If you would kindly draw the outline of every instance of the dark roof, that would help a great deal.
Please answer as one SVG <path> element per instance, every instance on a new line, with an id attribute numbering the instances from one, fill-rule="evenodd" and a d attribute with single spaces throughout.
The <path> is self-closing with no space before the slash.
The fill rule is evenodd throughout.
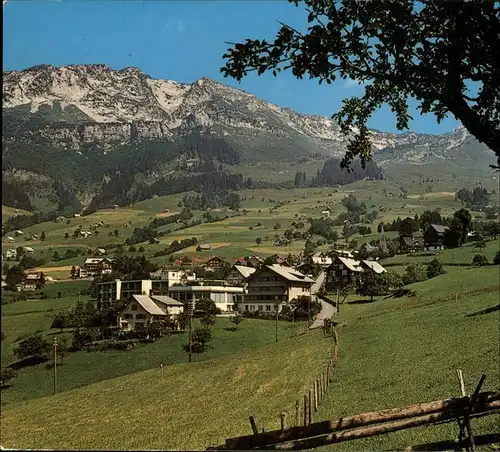
<path id="1" fill-rule="evenodd" d="M 408 247 L 412 247 L 414 246 L 414 242 L 412 237 L 403 237 L 403 241 L 406 246 Z"/>
<path id="2" fill-rule="evenodd" d="M 448 227 L 443 225 L 431 224 L 430 227 L 432 227 L 435 231 L 439 233 L 443 233 L 447 231 L 449 229 Z"/>

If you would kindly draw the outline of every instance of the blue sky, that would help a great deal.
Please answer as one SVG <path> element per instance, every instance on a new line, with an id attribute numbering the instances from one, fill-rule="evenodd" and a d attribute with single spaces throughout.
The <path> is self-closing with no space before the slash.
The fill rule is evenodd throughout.
<path id="1" fill-rule="evenodd" d="M 9 0 L 4 4 L 3 53 L 4 70 L 17 70 L 40 64 L 54 65 L 103 63 L 117 69 L 133 65 L 152 77 L 191 82 L 205 76 L 242 89 L 270 102 L 304 113 L 330 116 L 337 111 L 343 98 L 360 93 L 361 89 L 354 84 L 339 81 L 332 85 L 319 85 L 316 81 L 294 79 L 291 73 L 282 73 L 277 79 L 270 75 L 261 76 L 251 75 L 240 83 L 222 77 L 218 69 L 223 65 L 222 55 L 228 47 L 225 41 L 237 42 L 249 37 L 272 38 L 279 27 L 277 20 L 303 28 L 306 20 L 305 13 L 284 0 L 272 1 L 175 1 L 87 0 L 83 1 L 69 0 Z M 453 131 L 459 124 L 452 116 L 438 125 L 433 115 L 420 116 L 416 111 L 410 130 L 421 133 L 439 133 Z M 384 108 L 377 113 L 370 123 L 371 127 L 385 131 L 396 131 L 395 119 L 389 109 Z"/>

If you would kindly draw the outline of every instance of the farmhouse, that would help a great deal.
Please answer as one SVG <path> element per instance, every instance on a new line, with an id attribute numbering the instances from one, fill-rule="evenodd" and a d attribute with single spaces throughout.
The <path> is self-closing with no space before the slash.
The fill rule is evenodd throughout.
<path id="1" fill-rule="evenodd" d="M 244 297 L 242 310 L 249 311 L 275 311 L 277 306 L 280 312 L 284 303 L 289 302 L 301 296 L 311 296 L 311 286 L 314 282 L 313 280 L 294 269 L 290 267 L 275 264 L 265 266 L 248 277 L 245 281 L 247 285 L 247 293 Z"/>
<path id="2" fill-rule="evenodd" d="M 10 236 L 7 236 L 6 239 L 6 241 L 11 243 L 14 242 L 15 242 L 15 241 L 14 237 Z"/>
<path id="3" fill-rule="evenodd" d="M 244 288 L 240 287 L 216 285 L 193 285 L 189 286 L 176 286 L 169 288 L 168 295 L 176 300 L 183 302 L 192 301 L 194 305 L 194 309 L 196 309 L 196 301 L 205 298 L 211 299 L 222 312 L 232 312 L 237 308 L 234 306 L 242 302 L 244 292 Z"/>
<path id="4" fill-rule="evenodd" d="M 26 291 L 31 291 L 40 290 L 45 284 L 45 277 L 43 272 L 37 272 L 35 273 L 31 273 L 27 274 L 21 285 L 21 290 Z"/>
<path id="5" fill-rule="evenodd" d="M 21 236 L 25 234 L 20 230 L 16 230 L 15 232 L 16 236 Z"/>
<path id="6" fill-rule="evenodd" d="M 347 257 L 335 256 L 331 265 L 327 270 L 326 285 L 327 290 L 330 290 L 342 287 L 350 283 L 354 283 L 363 271 L 359 261 Z"/>
<path id="7" fill-rule="evenodd" d="M 443 249 L 444 237 L 445 232 L 450 229 L 446 226 L 434 224 L 430 224 L 424 233 L 423 237 L 425 249 L 428 251 L 432 251 L 439 250 Z"/>
<path id="8" fill-rule="evenodd" d="M 112 271 L 112 260 L 107 258 L 99 257 L 94 257 L 90 258 L 87 258 L 84 263 L 83 269 L 85 273 L 89 275 L 95 275 L 110 274 Z"/>
<path id="9" fill-rule="evenodd" d="M 155 320 L 163 320 L 167 319 L 167 310 L 165 304 L 163 309 L 148 296 L 146 295 L 133 295 L 132 299 L 127 304 L 118 316 L 117 321 L 120 328 L 128 330 L 142 328 L 146 327 Z"/>
<path id="10" fill-rule="evenodd" d="M 372 271 L 377 274 L 379 274 L 386 273 L 386 269 L 381 265 L 378 262 L 370 260 L 362 260 L 359 262 L 359 266 L 364 270 L 362 271 Z"/>
<path id="11" fill-rule="evenodd" d="M 255 273 L 256 269 L 255 268 L 239 265 L 234 265 L 226 279 L 228 284 L 237 285 L 241 285 L 245 279 L 249 277 L 251 274 Z"/>
<path id="12" fill-rule="evenodd" d="M 256 269 L 260 268 L 263 264 L 264 260 L 259 256 L 248 256 L 250 257 L 246 258 L 246 265 L 250 267 L 256 268 Z"/>
<path id="13" fill-rule="evenodd" d="M 215 256 L 207 261 L 203 266 L 204 269 L 208 271 L 213 271 L 220 268 L 224 268 L 227 264 L 225 260 Z"/>
<path id="14" fill-rule="evenodd" d="M 34 249 L 32 247 L 26 246 L 22 248 L 26 253 L 30 254 L 34 253 Z"/>
<path id="15" fill-rule="evenodd" d="M 197 252 L 204 251 L 208 251 L 212 250 L 212 246 L 209 244 L 199 244 L 196 249 Z"/>

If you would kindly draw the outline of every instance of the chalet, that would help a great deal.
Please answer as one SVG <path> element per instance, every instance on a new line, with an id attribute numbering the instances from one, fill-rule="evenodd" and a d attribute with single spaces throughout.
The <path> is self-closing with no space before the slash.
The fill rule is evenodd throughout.
<path id="1" fill-rule="evenodd" d="M 212 246 L 209 244 L 199 244 L 196 249 L 197 252 L 204 251 L 208 251 L 212 250 Z"/>
<path id="2" fill-rule="evenodd" d="M 227 264 L 225 260 L 216 256 L 207 261 L 203 266 L 204 269 L 208 271 L 213 271 L 220 268 L 224 268 Z"/>
<path id="3" fill-rule="evenodd" d="M 227 277 L 226 280 L 228 284 L 237 285 L 241 285 L 245 279 L 247 279 L 251 274 L 255 273 L 256 269 L 251 267 L 244 266 L 238 265 L 234 265 L 231 270 L 231 271 Z"/>
<path id="4" fill-rule="evenodd" d="M 386 273 L 386 269 L 376 261 L 368 260 L 362 260 L 359 262 L 359 266 L 364 270 L 362 271 L 372 271 L 377 274 L 379 274 Z"/>
<path id="5" fill-rule="evenodd" d="M 55 221 L 56 223 L 60 223 L 66 221 L 66 217 L 64 216 L 60 216 L 56 217 Z"/>
<path id="6" fill-rule="evenodd" d="M 5 253 L 6 259 L 16 258 L 17 256 L 17 250 L 15 249 L 7 249 Z"/>
<path id="7" fill-rule="evenodd" d="M 234 264 L 234 265 L 245 266 L 249 266 L 248 263 L 247 259 L 243 257 L 239 257 L 235 259 Z"/>
<path id="8" fill-rule="evenodd" d="M 245 281 L 247 285 L 247 293 L 244 297 L 243 303 L 241 309 L 245 311 L 260 311 L 267 312 L 281 310 L 284 304 L 296 299 L 300 296 L 311 297 L 311 287 L 314 281 L 298 271 L 290 267 L 275 264 L 273 265 L 266 265 L 248 277 Z"/>
<path id="9" fill-rule="evenodd" d="M 184 308 L 184 304 L 183 303 L 168 296 L 164 295 L 152 295 L 150 298 L 162 308 L 162 305 L 166 307 L 166 312 L 171 315 L 177 315 L 182 313 Z"/>
<path id="10" fill-rule="evenodd" d="M 26 246 L 24 247 L 23 248 L 24 252 L 28 254 L 30 254 L 34 253 L 34 249 L 32 247 Z"/>
<path id="11" fill-rule="evenodd" d="M 340 288 L 350 283 L 355 283 L 360 275 L 363 271 L 359 261 L 347 257 L 335 256 L 331 265 L 327 270 L 326 285 L 326 289 L 329 290 Z"/>
<path id="12" fill-rule="evenodd" d="M 430 224 L 425 231 L 423 236 L 424 246 L 427 251 L 434 251 L 443 249 L 444 239 L 444 234 L 450 229 L 446 226 L 434 224 Z"/>
<path id="13" fill-rule="evenodd" d="M 81 216 L 82 215 L 78 213 L 74 213 L 73 216 L 75 218 L 77 218 Z"/>
<path id="14" fill-rule="evenodd" d="M 88 231 L 80 231 L 79 233 L 81 237 L 86 238 L 87 238 L 92 235 L 92 232 Z"/>
<path id="15" fill-rule="evenodd" d="M 106 254 L 106 249 L 102 248 L 97 248 L 95 251 L 95 255 L 100 256 L 102 256 Z"/>
<path id="16" fill-rule="evenodd" d="M 97 275 L 110 274 L 112 271 L 112 260 L 102 257 L 92 257 L 86 259 L 84 263 L 83 268 L 87 274 L 92 276 Z"/>
<path id="17" fill-rule="evenodd" d="M 278 254 L 271 255 L 269 259 L 273 260 L 271 261 L 278 265 L 286 265 L 287 256 L 282 255 Z"/>
<path id="18" fill-rule="evenodd" d="M 333 261 L 331 257 L 330 257 L 325 253 L 321 252 L 317 252 L 310 256 L 310 260 L 313 265 L 318 265 L 325 268 L 331 265 Z"/>
<path id="19" fill-rule="evenodd" d="M 15 232 L 16 236 L 21 236 L 25 234 L 20 230 L 16 230 Z"/>
<path id="20" fill-rule="evenodd" d="M 152 244 L 160 244 L 160 240 L 157 238 L 152 237 L 151 239 L 150 237 L 149 243 Z"/>
<path id="21" fill-rule="evenodd" d="M 255 268 L 260 268 L 263 264 L 264 260 L 259 256 L 248 256 L 250 257 L 246 258 L 247 264 L 247 266 Z"/>
<path id="22" fill-rule="evenodd" d="M 14 237 L 10 236 L 7 236 L 6 239 L 6 241 L 11 243 L 14 242 L 15 242 L 15 241 Z"/>
<path id="23" fill-rule="evenodd" d="M 142 328 L 146 327 L 154 321 L 162 320 L 166 320 L 168 316 L 166 306 L 163 309 L 148 296 L 146 295 L 133 295 L 132 299 L 127 304 L 118 316 L 117 321 L 120 328 L 127 330 Z"/>
<path id="24" fill-rule="evenodd" d="M 42 289 L 45 284 L 45 277 L 43 272 L 37 272 L 35 273 L 31 273 L 27 274 L 21 285 L 21 290 L 26 291 L 33 291 Z"/>

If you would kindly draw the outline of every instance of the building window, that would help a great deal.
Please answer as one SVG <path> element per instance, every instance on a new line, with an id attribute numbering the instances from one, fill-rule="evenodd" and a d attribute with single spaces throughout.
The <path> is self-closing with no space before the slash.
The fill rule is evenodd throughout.
<path id="1" fill-rule="evenodd" d="M 146 319 L 146 315 L 144 314 L 136 314 L 135 319 L 137 320 L 142 319 Z"/>
<path id="2" fill-rule="evenodd" d="M 258 305 L 258 309 L 259 311 L 263 311 L 263 306 L 262 305 Z"/>
<path id="3" fill-rule="evenodd" d="M 247 305 L 245 305 L 245 311 L 249 311 L 249 306 Z"/>
<path id="4" fill-rule="evenodd" d="M 342 275 L 346 276 L 348 272 L 346 271 L 348 270 L 343 270 L 342 273 Z"/>
<path id="5" fill-rule="evenodd" d="M 125 314 L 124 317 L 126 319 L 131 319 L 133 317 L 132 314 Z"/>
<path id="6" fill-rule="evenodd" d="M 132 304 L 131 306 L 131 310 L 133 311 L 137 311 L 138 308 L 136 304 Z"/>
<path id="7" fill-rule="evenodd" d="M 265 311 L 271 311 L 271 306 L 270 305 L 266 305 L 265 309 L 267 310 Z"/>
<path id="8" fill-rule="evenodd" d="M 254 305 L 250 305 L 250 311 L 255 311 L 255 306 Z"/>

